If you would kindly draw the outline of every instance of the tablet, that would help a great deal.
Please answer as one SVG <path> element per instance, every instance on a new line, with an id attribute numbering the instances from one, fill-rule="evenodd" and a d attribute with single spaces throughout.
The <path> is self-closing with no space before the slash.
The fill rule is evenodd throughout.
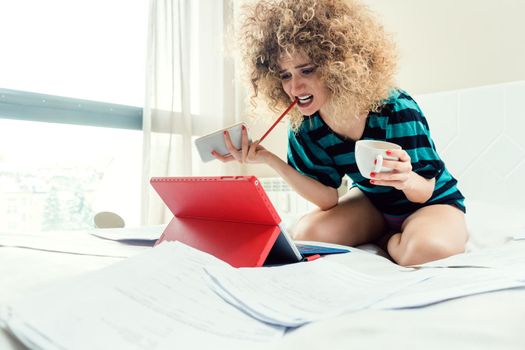
<path id="1" fill-rule="evenodd" d="M 281 219 L 256 176 L 223 176 L 221 177 L 163 177 L 151 178 L 150 183 L 173 214 L 173 218 L 156 244 L 166 241 L 178 240 L 197 249 L 207 252 L 236 267 L 251 267 L 292 263 L 303 261 L 307 255 L 317 254 L 311 246 L 308 254 L 302 254 L 290 236 L 281 224 Z"/>

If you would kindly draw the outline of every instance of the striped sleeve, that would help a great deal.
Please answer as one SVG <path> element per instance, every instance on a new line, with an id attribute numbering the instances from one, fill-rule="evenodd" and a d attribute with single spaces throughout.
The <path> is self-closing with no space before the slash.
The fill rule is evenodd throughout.
<path id="1" fill-rule="evenodd" d="M 332 158 L 327 154 L 325 150 L 309 137 L 308 133 L 301 129 L 296 133 L 289 127 L 288 136 L 288 151 L 287 158 L 288 164 L 294 168 L 302 174 L 314 179 L 329 187 L 338 188 L 341 184 L 344 174 L 339 172 L 336 167 Z"/>
<path id="2" fill-rule="evenodd" d="M 422 112 L 416 102 L 409 96 L 405 94 L 401 94 L 391 106 L 386 133 L 386 137 L 388 141 L 398 144 L 409 154 L 414 172 L 428 179 L 436 178 L 440 176 L 444 169 L 444 164 L 437 152 L 433 140 L 431 139 L 428 124 Z"/>

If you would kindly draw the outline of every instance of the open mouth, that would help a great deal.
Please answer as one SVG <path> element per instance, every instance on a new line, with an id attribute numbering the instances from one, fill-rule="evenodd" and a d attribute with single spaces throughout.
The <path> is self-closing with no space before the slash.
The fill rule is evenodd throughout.
<path id="1" fill-rule="evenodd" d="M 305 106 L 309 104 L 310 104 L 313 99 L 313 95 L 305 95 L 303 96 L 299 96 L 297 97 L 298 101 L 298 105 L 301 106 Z"/>

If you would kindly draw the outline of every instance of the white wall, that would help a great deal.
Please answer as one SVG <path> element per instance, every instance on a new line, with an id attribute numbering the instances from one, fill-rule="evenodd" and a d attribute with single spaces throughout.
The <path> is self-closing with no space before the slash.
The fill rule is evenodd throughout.
<path id="1" fill-rule="evenodd" d="M 512 81 L 525 80 L 525 22 L 522 18 L 525 14 L 525 1 L 520 0 L 363 0 L 376 13 L 388 32 L 393 33 L 400 53 L 400 65 L 398 81 L 402 87 L 415 94 L 459 89 Z"/>
<path id="2" fill-rule="evenodd" d="M 525 1 L 520 0 L 362 0 L 370 6 L 387 31 L 393 34 L 400 54 L 400 61 L 397 79 L 399 86 L 413 94 L 423 94 L 441 91 L 454 90 L 513 81 L 525 80 L 525 22 L 522 18 L 525 13 Z M 287 139 L 285 125 L 281 124 L 273 132 L 263 144 L 282 158 L 286 158 Z M 246 166 L 244 172 L 262 177 L 276 175 L 270 168 L 262 166 Z M 259 137 L 262 133 L 263 125 L 257 125 L 253 131 L 254 138 Z"/>
<path id="3" fill-rule="evenodd" d="M 415 96 L 427 118 L 436 147 L 447 167 L 458 180 L 460 189 L 468 200 L 486 201 L 495 204 L 522 207 L 525 190 L 523 183 L 525 176 L 525 142 L 522 131 L 525 127 L 525 110 L 522 106 L 525 99 L 525 81 L 523 81 L 421 95 Z"/>

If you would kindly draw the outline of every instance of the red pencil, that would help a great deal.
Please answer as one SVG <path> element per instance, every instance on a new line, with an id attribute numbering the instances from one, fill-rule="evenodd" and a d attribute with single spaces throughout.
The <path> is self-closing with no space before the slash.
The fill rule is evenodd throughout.
<path id="1" fill-rule="evenodd" d="M 299 100 L 295 99 L 294 100 L 281 115 L 273 124 L 265 133 L 260 139 L 259 142 L 260 144 L 264 139 L 272 130 L 277 124 L 291 109 L 297 102 Z"/>

